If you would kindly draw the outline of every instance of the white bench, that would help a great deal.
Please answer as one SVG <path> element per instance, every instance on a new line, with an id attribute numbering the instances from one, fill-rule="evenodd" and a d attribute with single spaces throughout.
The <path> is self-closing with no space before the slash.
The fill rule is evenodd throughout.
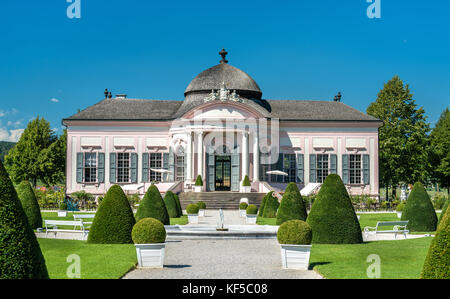
<path id="1" fill-rule="evenodd" d="M 95 218 L 95 214 L 73 214 L 73 217 L 75 221 L 79 219 L 81 219 L 86 229 L 86 225 L 89 225 L 93 223 L 91 222 L 87 222 L 83 220 L 86 219 L 91 219 Z M 76 225 L 74 228 L 75 229 Z"/>
<path id="2" fill-rule="evenodd" d="M 376 235 L 382 233 L 394 233 L 396 240 L 397 234 L 404 234 L 405 238 L 407 237 L 407 233 L 410 231 L 406 229 L 409 221 L 378 221 L 376 227 L 372 227 L 366 226 L 364 229 L 364 233 L 366 237 L 366 239 L 368 235 L 372 233 Z M 393 230 L 382 230 L 379 228 L 386 227 L 390 227 L 393 226 Z"/>
<path id="3" fill-rule="evenodd" d="M 59 220 L 44 220 L 45 223 L 46 235 L 47 238 L 48 232 L 53 232 L 56 237 L 57 232 L 81 232 L 83 235 L 83 240 L 88 232 L 85 228 L 82 219 L 79 219 L 75 221 Z M 81 230 L 71 229 L 62 229 L 57 227 L 60 226 L 69 226 L 80 227 Z"/>

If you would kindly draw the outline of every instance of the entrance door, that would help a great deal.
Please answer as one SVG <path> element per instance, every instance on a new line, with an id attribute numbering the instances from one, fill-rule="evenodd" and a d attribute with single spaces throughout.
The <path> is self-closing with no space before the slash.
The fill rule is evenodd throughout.
<path id="1" fill-rule="evenodd" d="M 215 159 L 215 190 L 220 191 L 230 191 L 231 189 L 231 156 L 223 155 L 225 156 L 217 156 L 216 154 Z"/>

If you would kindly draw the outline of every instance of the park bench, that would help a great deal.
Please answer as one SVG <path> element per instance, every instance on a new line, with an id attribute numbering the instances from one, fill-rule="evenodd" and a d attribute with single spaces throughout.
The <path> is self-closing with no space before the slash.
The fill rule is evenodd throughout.
<path id="1" fill-rule="evenodd" d="M 87 228 L 86 225 L 89 225 L 93 223 L 91 222 L 87 222 L 83 219 L 91 219 L 95 218 L 95 214 L 73 214 L 73 217 L 75 221 L 79 219 L 81 219 L 85 227 L 86 228 Z M 75 225 L 74 230 L 76 227 Z"/>
<path id="2" fill-rule="evenodd" d="M 79 219 L 74 221 L 62 220 L 44 220 L 45 224 L 46 234 L 46 238 L 49 232 L 53 232 L 56 236 L 57 232 L 81 232 L 83 235 L 83 239 L 84 239 L 88 232 L 85 228 L 84 224 L 82 219 Z M 73 229 L 66 229 L 58 228 L 58 226 L 67 226 L 80 227 L 80 229 L 79 230 Z"/>
<path id="3" fill-rule="evenodd" d="M 371 233 L 375 234 L 376 235 L 382 233 L 394 233 L 396 240 L 397 234 L 404 234 L 405 238 L 407 237 L 407 233 L 410 231 L 406 229 L 408 224 L 408 221 L 378 221 L 376 227 L 371 227 L 367 226 L 364 228 L 364 232 L 366 237 Z M 393 228 L 389 230 L 383 230 L 380 228 L 387 227 L 392 227 L 393 225 Z"/>

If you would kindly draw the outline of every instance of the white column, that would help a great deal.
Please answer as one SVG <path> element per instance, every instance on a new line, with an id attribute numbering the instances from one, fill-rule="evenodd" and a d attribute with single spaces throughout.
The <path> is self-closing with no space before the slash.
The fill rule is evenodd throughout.
<path id="1" fill-rule="evenodd" d="M 203 132 L 197 132 L 198 143 L 197 154 L 197 170 L 199 175 L 201 175 L 202 179 L 203 180 L 204 180 L 203 169 Z"/>
<path id="2" fill-rule="evenodd" d="M 192 181 L 193 166 L 192 159 L 192 136 L 191 132 L 188 132 L 187 135 L 187 143 L 185 157 L 187 159 L 186 162 L 186 181 Z"/>
<path id="3" fill-rule="evenodd" d="M 259 141 L 258 132 L 255 132 L 253 138 L 253 181 L 259 181 Z"/>
<path id="4" fill-rule="evenodd" d="M 249 164 L 249 158 L 248 139 L 248 134 L 247 132 L 243 132 L 242 135 L 242 181 L 247 174 L 248 176 Z"/>

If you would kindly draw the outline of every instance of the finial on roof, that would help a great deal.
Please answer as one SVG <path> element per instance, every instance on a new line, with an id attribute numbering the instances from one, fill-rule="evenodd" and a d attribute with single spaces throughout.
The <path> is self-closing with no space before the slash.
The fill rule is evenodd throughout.
<path id="1" fill-rule="evenodd" d="M 108 96 L 108 89 L 106 88 L 104 92 L 105 98 L 109 97 Z"/>
<path id="2" fill-rule="evenodd" d="M 225 59 L 227 54 L 229 53 L 223 48 L 219 53 L 222 57 L 222 61 L 221 59 L 220 63 L 228 63 L 228 60 Z"/>
<path id="3" fill-rule="evenodd" d="M 341 100 L 341 96 L 342 98 L 341 92 L 337 92 L 339 93 L 334 97 L 334 101 L 336 102 L 340 102 Z"/>

